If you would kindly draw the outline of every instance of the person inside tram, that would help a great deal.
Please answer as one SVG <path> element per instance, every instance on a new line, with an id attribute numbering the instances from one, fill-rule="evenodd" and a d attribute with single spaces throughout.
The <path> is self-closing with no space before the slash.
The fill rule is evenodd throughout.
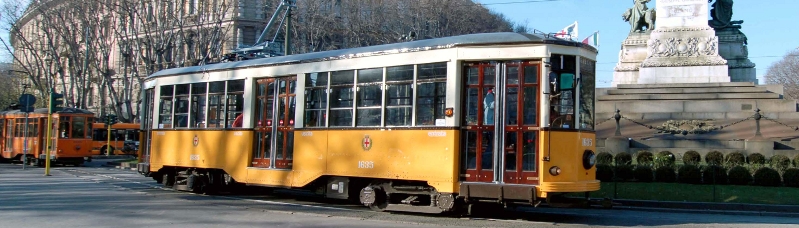
<path id="1" fill-rule="evenodd" d="M 493 159 L 493 131 L 483 131 L 483 150 L 481 158 L 481 169 L 492 169 Z M 483 104 L 484 106 L 484 125 L 494 125 L 495 119 L 495 96 L 493 90 L 489 88 L 484 98 Z"/>
<path id="2" fill-rule="evenodd" d="M 241 128 L 243 124 L 243 114 L 240 113 L 234 120 L 232 124 L 232 127 L 235 128 Z"/>

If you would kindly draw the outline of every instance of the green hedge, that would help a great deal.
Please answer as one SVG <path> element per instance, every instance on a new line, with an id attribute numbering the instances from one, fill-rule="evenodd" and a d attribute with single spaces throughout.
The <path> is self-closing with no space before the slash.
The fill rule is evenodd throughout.
<path id="1" fill-rule="evenodd" d="M 684 164 L 689 165 L 699 165 L 699 164 L 701 161 L 701 156 L 698 152 L 694 151 L 687 151 L 683 156 L 683 158 L 682 159 Z"/>

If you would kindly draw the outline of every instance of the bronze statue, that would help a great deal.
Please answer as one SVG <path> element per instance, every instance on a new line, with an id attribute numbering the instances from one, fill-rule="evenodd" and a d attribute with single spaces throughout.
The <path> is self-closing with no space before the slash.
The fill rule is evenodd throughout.
<path id="1" fill-rule="evenodd" d="M 656 18 L 654 9 L 650 9 L 645 5 L 652 0 L 634 0 L 634 7 L 628 9 L 622 16 L 623 20 L 630 22 L 631 28 L 630 33 L 638 32 L 642 32 L 654 30 L 655 26 L 655 18 Z"/>
<path id="2" fill-rule="evenodd" d="M 733 0 L 715 0 L 712 5 L 712 9 L 710 13 L 712 20 L 708 21 L 710 26 L 717 29 L 731 27 L 736 27 L 740 28 L 739 24 L 743 21 L 733 21 L 732 18 L 733 11 L 732 10 L 733 4 Z M 708 0 L 709 4 L 712 0 Z"/>

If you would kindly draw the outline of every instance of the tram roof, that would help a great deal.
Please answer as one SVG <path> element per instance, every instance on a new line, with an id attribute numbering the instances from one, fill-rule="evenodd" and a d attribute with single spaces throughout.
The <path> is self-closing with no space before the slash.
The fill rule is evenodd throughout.
<path id="1" fill-rule="evenodd" d="M 262 66 L 295 64 L 309 62 L 315 62 L 392 54 L 451 48 L 461 46 L 469 46 L 499 44 L 534 43 L 544 43 L 588 48 L 596 53 L 596 48 L 578 42 L 566 40 L 543 34 L 531 34 L 523 33 L 504 32 L 500 33 L 488 33 L 472 34 L 448 37 L 413 41 L 355 48 L 316 52 L 284 56 L 263 58 L 240 61 L 211 64 L 207 65 L 177 68 L 162 70 L 152 74 L 148 78 L 170 75 L 184 74 L 242 68 Z"/>
<path id="2" fill-rule="evenodd" d="M 92 112 L 87 110 L 74 108 L 64 108 L 60 111 L 56 112 L 58 114 L 95 114 Z M 0 114 L 24 114 L 21 110 L 17 109 L 13 109 L 15 110 L 8 110 L 0 111 Z M 37 108 L 39 109 L 35 109 L 32 113 L 37 114 L 48 114 L 49 110 L 46 108 Z"/>

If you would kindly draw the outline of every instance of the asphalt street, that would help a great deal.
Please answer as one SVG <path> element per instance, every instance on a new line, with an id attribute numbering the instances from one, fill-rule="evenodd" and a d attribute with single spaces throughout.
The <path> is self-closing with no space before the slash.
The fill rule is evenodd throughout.
<path id="1" fill-rule="evenodd" d="M 709 227 L 798 227 L 799 217 L 750 214 L 698 213 L 680 210 L 670 211 L 649 211 L 622 209 L 570 209 L 548 208 L 522 208 L 515 211 L 504 211 L 488 217 L 456 217 L 418 214 L 373 212 L 361 206 L 349 204 L 277 191 L 270 194 L 262 194 L 256 189 L 254 194 L 230 194 L 218 196 L 208 196 L 163 189 L 151 179 L 142 176 L 133 171 L 104 167 L 57 167 L 52 169 L 52 176 L 44 177 L 42 168 L 29 168 L 23 171 L 20 165 L 0 164 L 0 227 L 229 227 L 585 227 L 608 226 Z M 101 160 L 88 165 L 102 164 Z"/>

